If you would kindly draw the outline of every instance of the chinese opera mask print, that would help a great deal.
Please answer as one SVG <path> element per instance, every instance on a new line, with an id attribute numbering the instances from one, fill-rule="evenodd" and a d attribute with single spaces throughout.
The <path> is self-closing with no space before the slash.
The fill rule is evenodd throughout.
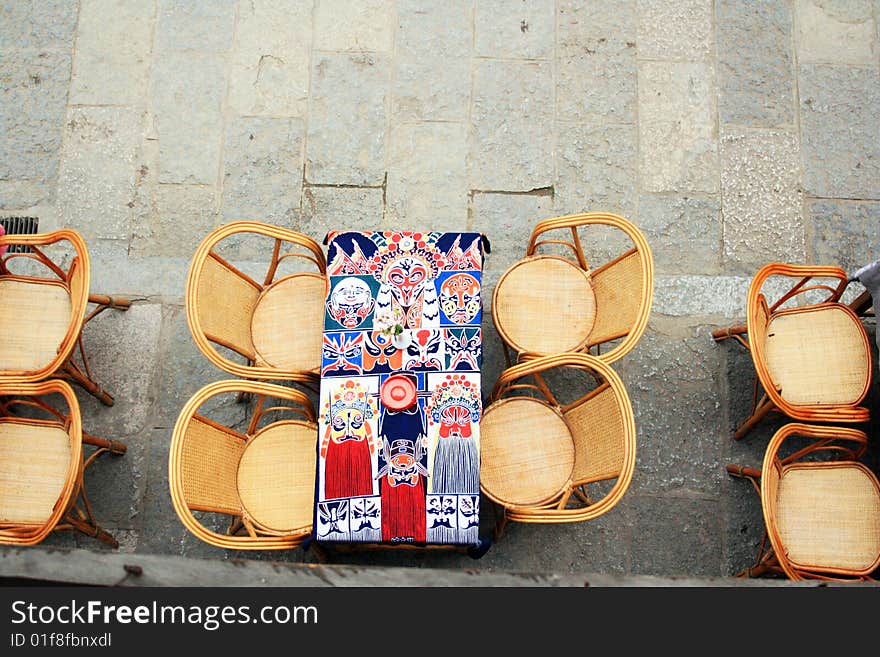
<path id="1" fill-rule="evenodd" d="M 374 400 L 356 381 L 348 380 L 338 387 L 336 393 L 325 403 L 321 418 L 325 428 L 320 450 L 324 465 L 324 499 L 333 499 L 373 495 L 372 456 L 376 451 L 370 422 L 377 414 Z"/>
<path id="2" fill-rule="evenodd" d="M 341 279 L 333 286 L 326 303 L 327 311 L 332 319 L 345 329 L 353 329 L 361 326 L 373 310 L 375 305 L 372 291 L 367 282 L 356 277 L 350 276 Z"/>
<path id="3" fill-rule="evenodd" d="M 386 335 L 379 331 L 365 331 L 364 335 L 363 354 L 363 374 L 391 373 L 401 369 L 403 361 L 403 352 L 392 344 L 390 335 Z"/>
<path id="4" fill-rule="evenodd" d="M 404 317 L 404 328 L 415 328 L 439 326 L 439 316 L 437 296 L 433 281 L 436 274 L 436 268 L 432 268 L 429 260 L 418 254 L 404 256 L 389 260 L 384 268 L 377 297 L 377 308 L 391 310 L 395 308 L 400 309 Z"/>
<path id="5" fill-rule="evenodd" d="M 423 371 L 442 371 L 444 363 L 444 346 L 441 330 L 420 329 L 412 332 L 412 340 L 405 350 L 403 366 L 407 370 L 416 372 Z"/>
<path id="6" fill-rule="evenodd" d="M 381 499 L 377 497 L 351 499 L 350 520 L 350 531 L 352 538 L 361 541 L 372 542 L 381 540 Z"/>
<path id="7" fill-rule="evenodd" d="M 323 502 L 318 504 L 317 512 L 317 534 L 319 538 L 326 539 L 340 539 L 348 537 L 349 533 L 348 506 L 350 501 L 346 500 L 331 502 Z"/>
<path id="8" fill-rule="evenodd" d="M 470 324 L 477 320 L 481 310 L 480 284 L 476 277 L 469 273 L 455 273 L 438 280 L 440 291 L 439 299 L 442 312 L 446 319 L 455 324 L 462 325 Z"/>
<path id="9" fill-rule="evenodd" d="M 347 376 L 358 375 L 362 373 L 363 351 L 363 332 L 325 333 L 322 340 L 322 365 L 321 376 Z"/>
<path id="10" fill-rule="evenodd" d="M 446 365 L 445 370 L 450 371 L 470 371 L 479 372 L 481 363 L 481 328 L 452 328 L 443 330 Z"/>
<path id="11" fill-rule="evenodd" d="M 429 422 L 431 426 L 431 437 L 436 440 L 431 478 L 431 493 L 458 493 L 479 494 L 479 451 L 474 429 L 479 424 L 481 409 L 478 387 L 464 375 L 452 374 L 447 376 L 434 387 L 428 408 Z"/>

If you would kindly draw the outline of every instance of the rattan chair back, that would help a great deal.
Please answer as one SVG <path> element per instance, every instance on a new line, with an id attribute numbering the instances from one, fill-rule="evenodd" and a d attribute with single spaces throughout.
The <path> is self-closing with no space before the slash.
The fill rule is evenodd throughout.
<path id="1" fill-rule="evenodd" d="M 498 462 L 493 462 L 484 448 L 480 473 L 503 467 L 515 476 L 517 470 L 530 470 L 538 481 L 543 468 L 558 468 L 564 455 L 558 448 L 553 458 L 542 458 L 539 448 L 548 432 L 557 433 L 555 416 L 560 419 L 570 444 L 571 459 L 568 463 L 568 476 L 555 495 L 533 504 L 516 503 L 499 497 L 490 487 L 494 484 L 493 477 L 482 477 L 484 494 L 503 508 L 508 520 L 531 523 L 559 523 L 587 521 L 607 513 L 619 502 L 629 487 L 634 472 L 636 452 L 636 428 L 630 400 L 621 379 L 606 362 L 590 355 L 578 352 L 543 356 L 526 355 L 521 362 L 503 371 L 493 389 L 481 423 L 481 442 L 493 444 Z M 556 411 L 552 423 L 519 431 L 520 414 L 511 412 L 513 403 L 520 400 L 531 401 L 519 405 L 530 414 L 536 403 Z M 595 385 L 571 403 L 559 403 L 562 386 L 569 392 L 565 377 L 566 370 L 579 370 L 589 374 Z M 508 441 L 521 433 L 529 433 L 534 453 L 521 454 Z M 506 421 L 493 430 L 492 417 L 500 410 Z M 525 462 L 525 468 L 506 467 L 508 460 Z M 558 473 L 548 471 L 546 479 L 557 478 Z M 590 486 L 600 482 L 607 482 L 600 486 Z M 554 393 L 554 384 L 561 388 Z"/>
<path id="2" fill-rule="evenodd" d="M 235 221 L 215 229 L 204 238 L 192 258 L 186 286 L 186 309 L 189 328 L 197 347 L 217 367 L 236 376 L 256 379 L 299 380 L 316 377 L 319 369 L 323 298 L 326 290 L 326 259 L 320 246 L 308 236 L 273 225 L 254 221 Z M 218 247 L 227 237 L 242 238 L 248 234 L 265 236 L 275 240 L 262 283 L 255 280 L 220 255 Z M 304 272 L 278 277 L 279 265 L 288 258 L 301 258 L 314 264 L 317 272 Z M 217 349 L 218 344 L 238 354 L 247 362 L 237 362 Z"/>
<path id="3" fill-rule="evenodd" d="M 310 399 L 296 388 L 249 380 L 226 380 L 207 385 L 193 395 L 181 411 L 173 431 L 169 457 L 169 485 L 174 508 L 183 525 L 195 536 L 216 547 L 239 550 L 270 550 L 296 548 L 311 534 L 315 482 L 317 435 L 316 417 Z M 225 394 L 248 395 L 256 399 L 246 429 L 240 431 L 209 418 L 202 412 L 214 398 Z M 229 526 L 226 533 L 217 532 L 198 512 L 227 516 Z"/>

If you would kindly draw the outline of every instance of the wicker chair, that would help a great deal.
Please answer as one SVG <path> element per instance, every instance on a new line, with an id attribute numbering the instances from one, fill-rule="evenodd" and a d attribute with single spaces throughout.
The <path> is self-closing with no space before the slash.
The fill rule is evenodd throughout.
<path id="1" fill-rule="evenodd" d="M 502 372 L 494 388 L 480 424 L 481 458 L 481 489 L 501 513 L 500 518 L 496 515 L 496 539 L 502 532 L 508 520 L 529 523 L 562 523 L 588 521 L 607 513 L 618 503 L 630 485 L 634 470 L 636 449 L 636 429 L 631 405 L 621 379 L 605 362 L 586 354 L 569 353 L 539 357 L 525 356 L 522 362 Z M 548 377 L 562 377 L 558 391 L 579 394 L 581 389 L 572 383 L 572 377 L 582 376 L 587 392 L 571 402 L 561 403 L 552 390 Z"/>
<path id="2" fill-rule="evenodd" d="M 872 374 L 872 359 L 870 341 L 863 325 L 852 308 L 839 300 L 848 283 L 847 275 L 840 268 L 772 263 L 761 268 L 751 282 L 747 302 L 747 324 L 713 331 L 715 342 L 733 338 L 749 350 L 756 370 L 752 412 L 736 429 L 734 438 L 741 439 L 772 410 L 799 421 L 810 422 L 860 423 L 869 420 L 869 410 L 861 406 L 870 386 Z M 771 276 L 783 276 L 797 279 L 794 284 L 769 305 L 763 289 Z M 807 292 L 828 296 L 822 301 L 793 307 L 782 307 L 786 303 Z M 838 280 L 835 286 L 813 281 L 817 278 Z M 758 384 L 764 391 L 758 399 Z"/>
<path id="3" fill-rule="evenodd" d="M 107 308 L 126 310 L 130 305 L 130 300 L 89 293 L 90 281 L 90 262 L 87 248 L 79 233 L 65 229 L 48 233 L 27 235 L 10 234 L 0 237 L 0 247 L 18 245 L 17 249 L 10 248 L 0 259 L 0 383 L 9 384 L 36 382 L 54 376 L 74 382 L 108 406 L 113 404 L 113 397 L 99 386 L 92 375 L 83 345 L 82 332 L 84 325 Z M 78 346 L 79 362 L 75 359 L 75 351 Z M 90 303 L 94 306 L 86 316 Z M 61 263 L 68 260 L 66 268 Z"/>
<path id="4" fill-rule="evenodd" d="M 170 490 L 175 511 L 186 528 L 200 539 L 216 547 L 239 550 L 268 550 L 296 548 L 311 534 L 313 520 L 317 440 L 318 432 L 314 410 L 307 396 L 296 389 L 258 381 L 228 380 L 209 384 L 197 392 L 182 409 L 173 431 L 169 461 Z M 220 395 L 244 393 L 256 399 L 246 430 L 240 431 L 209 418 L 201 412 Z M 211 516 L 196 516 L 195 512 L 219 514 L 230 521 L 224 534 L 210 527 Z M 293 405 L 265 406 L 266 399 L 285 400 Z M 275 414 L 290 413 L 295 419 L 283 419 Z"/>
<path id="5" fill-rule="evenodd" d="M 739 573 L 739 577 L 756 577 L 766 574 L 783 575 L 793 580 L 873 581 L 872 575 L 880 565 L 880 483 L 874 473 L 860 461 L 866 449 L 867 435 L 855 429 L 790 423 L 778 430 L 768 444 L 761 470 L 735 465 L 727 465 L 728 474 L 749 480 L 760 496 L 766 529 L 755 565 Z M 802 447 L 804 437 L 810 441 Z"/>
<path id="6" fill-rule="evenodd" d="M 318 382 L 321 360 L 326 261 L 320 246 L 307 236 L 272 225 L 250 221 L 237 221 L 217 228 L 202 241 L 192 260 L 186 288 L 186 306 L 188 323 L 196 345 L 213 364 L 225 371 L 244 378 L 286 380 L 306 378 Z M 225 238 L 239 239 L 249 234 L 274 238 L 274 247 L 264 280 L 260 283 L 238 269 L 218 254 L 218 247 Z M 276 279 L 279 263 L 290 257 L 303 258 L 315 264 L 318 271 L 294 273 Z M 247 359 L 245 364 L 236 362 L 218 350 L 216 344 L 229 349 Z M 292 251 L 282 253 L 282 246 L 293 247 Z"/>
<path id="7" fill-rule="evenodd" d="M 0 384 L 0 544 L 33 545 L 41 542 L 53 531 L 72 529 L 96 538 L 113 547 L 118 547 L 117 541 L 96 523 L 84 486 L 84 473 L 99 456 L 108 452 L 119 455 L 126 452 L 125 444 L 100 439 L 83 432 L 78 402 L 71 387 L 64 381 L 53 379 L 38 383 Z M 97 447 L 83 461 L 83 443 Z M 66 403 L 66 412 L 59 409 L 59 396 Z"/>
<path id="8" fill-rule="evenodd" d="M 494 290 L 492 300 L 492 318 L 504 345 L 507 362 L 511 364 L 509 347 L 519 354 L 528 353 L 540 355 L 567 352 L 592 352 L 606 363 L 612 363 L 627 354 L 640 339 L 647 325 L 653 298 L 653 259 L 649 245 L 639 230 L 625 218 L 609 213 L 592 212 L 547 219 L 536 225 L 530 238 L 525 258 L 515 263 L 502 274 Z M 598 234 L 600 226 L 611 227 L 627 244 L 617 256 L 598 266 L 590 263 L 583 249 L 579 228 L 588 227 Z M 575 259 L 554 254 L 537 254 L 540 247 L 553 244 L 571 248 Z M 544 234 L 558 231 L 570 232 L 570 239 L 558 239 Z"/>

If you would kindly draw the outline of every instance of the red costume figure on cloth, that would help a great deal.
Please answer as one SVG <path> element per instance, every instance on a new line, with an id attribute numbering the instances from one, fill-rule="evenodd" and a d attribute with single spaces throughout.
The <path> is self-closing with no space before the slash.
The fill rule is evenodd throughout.
<path id="1" fill-rule="evenodd" d="M 379 459 L 384 463 L 379 471 L 382 511 L 382 541 L 422 543 L 426 542 L 426 454 L 424 446 L 425 424 L 421 406 L 417 403 L 406 411 L 394 412 L 383 408 L 379 431 L 383 446 Z"/>
<path id="2" fill-rule="evenodd" d="M 321 447 L 321 455 L 324 460 L 324 500 L 373 495 L 372 463 L 371 456 L 375 449 L 372 433 L 368 420 L 375 416 L 372 398 L 354 381 L 348 380 L 341 385 L 333 396 L 325 405 L 325 411 L 322 418 L 327 427 Z"/>

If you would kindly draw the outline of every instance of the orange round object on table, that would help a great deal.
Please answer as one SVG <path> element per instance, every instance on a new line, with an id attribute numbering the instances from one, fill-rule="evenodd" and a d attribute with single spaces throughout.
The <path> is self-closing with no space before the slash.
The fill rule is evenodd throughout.
<path id="1" fill-rule="evenodd" d="M 389 377 L 382 386 L 380 397 L 383 404 L 386 408 L 395 411 L 401 411 L 410 407 L 415 403 L 417 395 L 417 390 L 414 381 L 409 377 L 401 374 L 397 374 Z"/>

